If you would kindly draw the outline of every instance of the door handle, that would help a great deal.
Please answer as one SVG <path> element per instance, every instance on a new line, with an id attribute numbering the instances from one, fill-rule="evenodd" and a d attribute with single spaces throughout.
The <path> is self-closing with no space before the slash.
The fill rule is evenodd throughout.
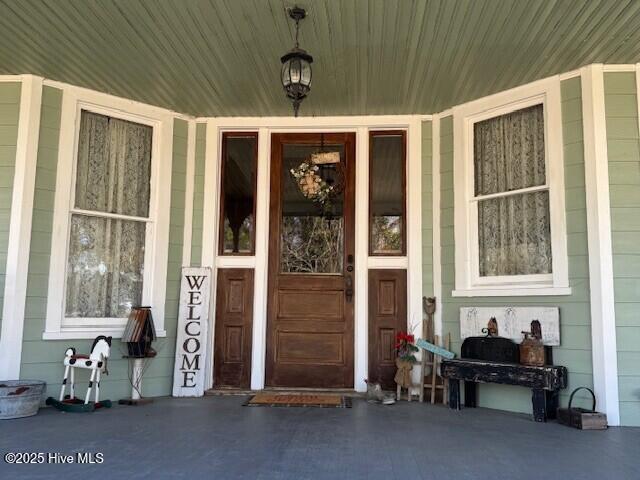
<path id="1" fill-rule="evenodd" d="M 351 303 L 354 293 L 353 284 L 353 280 L 351 275 L 347 275 L 345 279 L 345 294 L 347 302 Z"/>

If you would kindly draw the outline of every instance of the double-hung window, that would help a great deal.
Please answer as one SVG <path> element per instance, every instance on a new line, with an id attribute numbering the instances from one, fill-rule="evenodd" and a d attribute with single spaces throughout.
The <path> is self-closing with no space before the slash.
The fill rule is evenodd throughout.
<path id="1" fill-rule="evenodd" d="M 144 282 L 145 250 L 148 224 L 152 221 L 149 214 L 153 127 L 82 110 L 81 115 L 75 178 L 74 198 L 69 237 L 65 295 L 65 319 L 114 319 L 126 317 L 132 307 L 141 305 Z"/>
<path id="2" fill-rule="evenodd" d="M 535 83 L 533 90 L 502 94 L 454 109 L 455 160 L 454 165 L 456 264 L 456 288 L 454 296 L 568 294 L 568 290 L 563 181 L 563 162 L 560 129 L 560 102 L 557 81 Z"/>
<path id="3" fill-rule="evenodd" d="M 166 283 L 169 197 L 171 160 L 170 116 L 153 111 L 129 112 L 116 108 L 100 107 L 84 103 L 71 92 L 64 92 L 56 188 L 46 327 L 43 338 L 91 338 L 98 334 L 121 335 L 130 309 L 134 306 L 151 306 L 158 335 L 164 335 L 163 324 Z M 105 97 L 105 103 L 119 102 L 111 97 Z"/>

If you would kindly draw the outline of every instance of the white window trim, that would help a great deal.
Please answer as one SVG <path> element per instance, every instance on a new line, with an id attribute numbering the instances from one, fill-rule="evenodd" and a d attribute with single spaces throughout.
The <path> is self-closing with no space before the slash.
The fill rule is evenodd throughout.
<path id="1" fill-rule="evenodd" d="M 127 320 L 122 318 L 112 319 L 107 318 L 97 319 L 64 319 L 66 270 L 71 213 L 74 209 L 74 192 L 80 117 L 81 109 L 112 117 L 153 126 L 151 181 L 149 216 L 146 232 L 142 304 L 151 305 L 157 334 L 160 338 L 166 336 L 164 325 L 170 212 L 173 116 L 165 110 L 112 96 L 75 87 L 64 87 L 63 94 L 52 237 L 48 289 L 47 312 L 43 339 L 90 339 L 100 334 L 107 334 L 116 338 L 121 337 Z M 116 215 L 104 215 L 115 217 L 127 217 Z"/>
<path id="2" fill-rule="evenodd" d="M 567 245 L 565 204 L 560 81 L 559 77 L 555 76 L 504 92 L 467 103 L 453 108 L 454 136 L 454 179 L 461 179 L 460 183 L 454 181 L 455 232 L 455 289 L 451 295 L 461 297 L 496 296 L 569 295 Z M 544 186 L 519 191 L 545 189 L 549 190 L 553 274 L 539 275 L 480 277 L 478 261 L 478 216 L 474 190 L 473 133 L 474 123 L 538 104 L 544 104 L 546 181 Z"/>

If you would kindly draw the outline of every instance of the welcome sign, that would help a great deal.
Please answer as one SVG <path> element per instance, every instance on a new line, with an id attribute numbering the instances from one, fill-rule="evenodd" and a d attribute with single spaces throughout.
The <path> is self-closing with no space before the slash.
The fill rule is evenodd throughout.
<path id="1" fill-rule="evenodd" d="M 204 394 L 204 380 L 206 348 L 211 278 L 211 268 L 187 267 L 182 269 L 181 286 L 174 372 L 173 397 L 201 396 Z"/>

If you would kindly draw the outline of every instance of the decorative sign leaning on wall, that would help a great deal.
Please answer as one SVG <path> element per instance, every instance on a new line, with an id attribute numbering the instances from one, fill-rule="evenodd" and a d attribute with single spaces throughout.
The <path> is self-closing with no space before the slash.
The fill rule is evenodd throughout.
<path id="1" fill-rule="evenodd" d="M 204 378 L 207 332 L 209 311 L 211 268 L 196 268 L 186 267 L 182 269 L 179 313 L 177 329 L 176 350 L 174 373 L 173 396 L 177 397 L 192 396 L 202 396 L 204 392 Z"/>
<path id="2" fill-rule="evenodd" d="M 523 331 L 531 331 L 531 320 L 538 320 L 542 328 L 542 343 L 547 346 L 560 346 L 559 307 L 518 307 L 506 306 L 504 307 L 460 307 L 460 323 L 461 341 L 468 337 L 485 335 L 481 329 L 486 328 L 489 321 L 493 316 L 497 322 L 499 336 L 508 338 L 519 344 L 523 339 Z"/>

